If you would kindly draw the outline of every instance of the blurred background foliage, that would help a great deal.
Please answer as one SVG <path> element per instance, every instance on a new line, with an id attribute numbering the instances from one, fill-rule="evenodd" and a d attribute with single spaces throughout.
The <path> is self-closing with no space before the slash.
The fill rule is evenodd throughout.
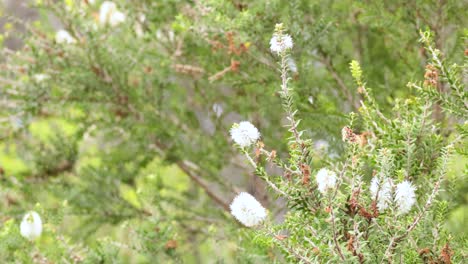
<path id="1" fill-rule="evenodd" d="M 258 241 L 236 223 L 225 209 L 237 191 L 250 191 L 281 221 L 284 204 L 265 191 L 265 186 L 252 173 L 232 146 L 227 132 L 234 121 L 250 120 L 259 128 L 266 145 L 284 155 L 286 148 L 284 117 L 280 110 L 279 83 L 276 61 L 268 48 L 275 23 L 284 22 L 295 43 L 291 61 L 294 93 L 302 128 L 324 155 L 315 157 L 314 164 L 321 164 L 324 160 L 339 159 L 342 146 L 340 131 L 347 122 L 346 114 L 359 108 L 360 94 L 356 91 L 348 66 L 352 59 L 360 61 L 366 76 L 367 85 L 371 87 L 383 112 L 390 111 L 397 98 L 412 98 L 415 92 L 405 85 L 410 81 L 422 80 L 428 56 L 418 41 L 420 28 L 434 31 L 436 47 L 443 51 L 447 60 L 461 64 L 466 47 L 466 1 L 350 1 L 273 0 L 269 1 L 208 0 L 114 1 L 128 19 L 116 27 L 99 27 L 96 22 L 101 1 L 13 1 L 3 0 L 0 41 L 4 47 L 1 58 L 0 87 L 0 240 L 0 256 L 7 261 L 15 259 L 27 263 L 32 255 L 38 261 L 43 258 L 94 263 L 122 262 L 147 263 L 155 259 L 161 262 L 214 263 L 269 263 L 283 260 L 267 241 Z M 461 155 L 453 157 L 445 197 L 451 201 L 447 226 L 456 236 L 465 237 L 468 205 L 467 159 Z M 17 226 L 24 212 L 35 208 L 45 219 L 46 231 L 39 244 L 27 244 L 19 235 Z M 437 107 L 433 117 L 442 122 L 445 135 L 449 138 L 456 124 L 467 120 L 449 118 Z M 55 43 L 55 31 L 65 28 L 78 42 L 71 45 Z M 43 80 L 36 78 L 40 73 L 48 76 Z"/>

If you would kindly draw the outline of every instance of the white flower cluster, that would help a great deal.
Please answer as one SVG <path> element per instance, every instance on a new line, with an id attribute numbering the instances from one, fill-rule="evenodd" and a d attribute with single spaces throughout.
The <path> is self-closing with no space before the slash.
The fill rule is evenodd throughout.
<path id="1" fill-rule="evenodd" d="M 108 25 L 112 26 L 112 27 L 116 26 L 121 23 L 125 22 L 126 18 L 126 15 L 118 10 L 117 5 L 113 2 L 109 1 L 105 1 L 100 5 L 99 16 L 99 24 L 103 26 Z M 62 44 L 72 44 L 76 43 L 76 39 L 67 31 L 62 29 L 56 32 L 55 39 L 57 43 Z M 94 1 L 89 1 L 89 4 L 94 4 Z M 144 20 L 144 15 L 141 16 Z"/>
<path id="2" fill-rule="evenodd" d="M 100 8 L 99 17 L 99 23 L 104 26 L 106 25 L 115 26 L 123 22 L 125 22 L 126 18 L 126 15 L 118 10 L 116 4 L 110 1 L 106 1 L 101 4 Z"/>
<path id="3" fill-rule="evenodd" d="M 325 168 L 321 168 L 318 172 L 316 176 L 317 186 L 318 184 L 318 189 L 322 194 L 326 194 L 329 190 L 333 189 L 336 185 L 337 179 L 336 173 L 332 171 Z"/>
<path id="4" fill-rule="evenodd" d="M 274 34 L 270 41 L 270 48 L 273 53 L 280 54 L 285 51 L 293 48 L 293 41 L 291 36 L 287 34 L 282 35 Z"/>
<path id="5" fill-rule="evenodd" d="M 416 197 L 415 192 L 416 188 L 412 186 L 412 184 L 408 181 L 403 181 L 397 185 L 396 190 L 395 197 L 395 201 L 398 207 L 399 213 L 404 214 L 410 211 L 412 206 L 414 205 L 416 201 Z"/>
<path id="6" fill-rule="evenodd" d="M 379 177 L 374 177 L 371 182 L 370 190 L 373 198 L 377 197 L 377 208 L 381 211 L 385 210 L 389 205 L 392 199 L 392 193 L 393 181 L 389 178 L 387 178 L 382 181 L 380 181 Z"/>
<path id="7" fill-rule="evenodd" d="M 33 240 L 37 238 L 41 235 L 42 231 L 42 221 L 38 213 L 33 211 L 29 211 L 31 212 L 26 213 L 22 220 L 21 224 L 20 225 L 20 232 L 22 236 L 30 240 Z"/>
<path id="8" fill-rule="evenodd" d="M 377 177 L 372 179 L 370 189 L 373 198 L 377 197 L 377 206 L 380 212 L 388 208 L 392 201 L 396 204 L 397 209 L 400 214 L 404 214 L 409 212 L 416 201 L 416 197 L 415 192 L 416 188 L 408 181 L 404 181 L 398 184 L 395 189 L 395 195 L 393 200 L 393 181 L 389 178 L 385 178 L 381 180 Z"/>
<path id="9" fill-rule="evenodd" d="M 267 215 L 266 209 L 251 195 L 245 192 L 242 192 L 236 196 L 230 205 L 231 213 L 236 219 L 247 227 L 251 227 L 256 226 L 265 220 Z"/>
<path id="10" fill-rule="evenodd" d="M 61 29 L 56 32 L 55 39 L 57 43 L 62 44 L 72 44 L 76 43 L 76 41 L 71 35 L 68 31 Z"/>
<path id="11" fill-rule="evenodd" d="M 230 134 L 233 141 L 241 147 L 246 147 L 250 146 L 256 142 L 260 137 L 260 133 L 256 127 L 254 125 L 247 121 L 243 121 L 238 124 L 235 123 L 230 130 Z"/>

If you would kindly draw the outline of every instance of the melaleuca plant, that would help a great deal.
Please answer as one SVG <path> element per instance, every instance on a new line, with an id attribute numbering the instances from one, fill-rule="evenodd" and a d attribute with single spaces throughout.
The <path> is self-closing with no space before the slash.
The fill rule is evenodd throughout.
<path id="1" fill-rule="evenodd" d="M 289 85 L 291 68 L 288 63 L 293 45 L 291 36 L 287 35 L 282 24 L 277 24 L 269 47 L 279 61 L 281 83 L 279 87 L 286 119 L 285 126 L 290 134 L 287 143 L 289 147 L 288 156 L 282 157 L 259 141 L 259 130 L 246 121 L 234 125 L 230 131 L 233 140 L 252 166 L 256 175 L 265 181 L 272 191 L 287 204 L 287 210 L 282 221 L 269 221 L 264 209 L 250 194 L 242 193 L 231 203 L 231 212 L 237 220 L 246 226 L 255 228 L 257 236 L 268 239 L 282 250 L 289 261 L 304 263 L 348 262 L 365 263 L 443 263 L 462 262 L 463 256 L 460 241 L 453 241 L 441 224 L 448 206 L 440 197 L 447 171 L 449 158 L 452 154 L 455 146 L 460 145 L 463 135 L 456 135 L 449 141 L 441 133 L 440 125 L 430 114 L 437 101 L 424 99 L 418 96 L 396 101 L 391 115 L 382 113 L 372 94 L 372 90 L 366 86 L 365 78 L 358 62 L 353 60 L 350 65 L 351 73 L 363 98 L 358 112 L 349 114 L 349 125 L 342 128 L 342 139 L 347 145 L 341 158 L 326 158 L 316 162 L 312 159 L 314 150 L 311 146 L 311 140 L 304 137 L 297 118 L 292 95 L 294 89 Z M 450 81 L 449 86 L 455 85 L 455 96 L 461 96 L 460 82 Z M 271 165 L 281 168 L 282 174 L 273 174 L 266 172 Z"/>
<path id="2" fill-rule="evenodd" d="M 28 1 L 40 19 L 30 23 L 12 18 L 6 13 L 5 35 L 0 35 L 0 43 L 18 35 L 25 43 L 18 51 L 2 49 L 0 66 L 0 262 L 77 262 L 92 263 L 205 262 L 267 263 L 291 260 L 330 262 L 341 259 L 371 262 L 400 258 L 435 261 L 448 256 L 455 260 L 460 259 L 457 241 L 446 234 L 443 224 L 453 207 L 451 189 L 463 198 L 463 186 L 439 185 L 448 201 L 439 201 L 439 195 L 407 236 L 404 232 L 425 207 L 426 196 L 444 173 L 444 151 L 451 142 L 460 154 L 467 153 L 453 129 L 453 123 L 466 134 L 466 124 L 462 123 L 464 102 L 463 77 L 455 81 L 453 73 L 439 55 L 459 61 L 461 25 L 465 20 L 462 1 L 392 1 L 384 4 L 380 2 L 287 0 L 249 1 L 214 0 L 192 1 L 168 0 L 111 1 L 99 0 Z M 427 84 L 416 82 L 422 98 L 403 85 L 410 79 L 423 74 L 424 70 L 414 65 L 422 52 L 416 44 L 418 28 L 425 26 L 436 31 L 429 52 L 439 50 L 427 70 Z M 240 228 L 234 217 L 247 226 L 254 226 L 269 219 L 280 219 L 256 234 Z M 287 21 L 289 37 L 281 29 L 271 38 L 272 27 L 276 21 Z M 366 74 L 365 79 L 357 63 L 352 63 L 353 75 L 349 74 L 348 64 L 352 57 L 359 60 Z M 457 118 L 444 117 L 439 109 L 461 113 Z M 41 226 L 34 215 L 27 224 L 22 224 L 32 210 L 40 216 Z M 22 25 L 27 30 L 23 36 L 10 29 Z M 454 83 L 455 87 L 444 84 L 444 90 L 431 90 L 435 84 Z M 282 83 L 279 87 L 276 63 L 279 59 Z M 241 155 L 230 145 L 229 136 L 241 149 Z M 277 199 L 265 190 L 266 186 L 283 198 Z M 273 244 L 278 245 L 286 255 L 279 254 Z M 242 155 L 249 158 L 247 165 L 242 163 Z M 240 193 L 230 206 L 234 193 Z"/>

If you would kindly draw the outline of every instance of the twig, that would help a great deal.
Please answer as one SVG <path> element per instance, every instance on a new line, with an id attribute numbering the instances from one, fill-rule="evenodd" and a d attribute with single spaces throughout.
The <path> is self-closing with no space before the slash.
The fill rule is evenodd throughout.
<path id="1" fill-rule="evenodd" d="M 183 161 L 177 161 L 176 163 L 179 168 L 186 173 L 187 176 L 201 188 L 202 188 L 209 197 L 216 203 L 221 206 L 225 210 L 229 212 L 230 210 L 230 206 L 214 192 L 211 190 L 210 186 L 203 181 L 202 178 L 193 171 L 193 167 L 192 163 L 186 160 L 181 160 Z M 155 142 L 155 144 L 160 151 L 165 151 L 163 150 L 167 148 L 164 145 L 159 142 Z"/>
<path id="2" fill-rule="evenodd" d="M 211 190 L 210 186 L 209 186 L 196 174 L 191 170 L 187 164 L 187 161 L 178 161 L 176 164 L 178 165 L 180 169 L 186 173 L 197 185 L 203 189 L 208 196 L 214 200 L 217 204 L 221 206 L 227 211 L 229 211 L 229 204 L 227 203 Z"/>
<path id="3" fill-rule="evenodd" d="M 394 236 L 392 237 L 383 257 L 381 263 L 386 259 L 391 261 L 393 252 L 396 248 L 397 244 L 407 236 L 417 225 L 424 215 L 428 210 L 437 194 L 439 190 L 441 182 L 445 174 L 441 171 L 439 177 L 434 186 L 434 188 L 426 203 L 424 207 L 413 220 L 412 224 L 408 226 L 404 233 L 398 236 Z M 454 145 L 454 143 L 458 141 L 460 137 L 457 137 L 454 142 L 446 147 L 446 151 L 445 155 L 446 155 L 443 159 L 442 170 L 446 167 L 447 161 L 447 157 L 450 150 Z"/>
<path id="4" fill-rule="evenodd" d="M 332 219 L 333 241 L 334 239 L 335 245 L 340 257 L 344 262 L 345 259 L 338 241 L 337 239 L 337 235 L 335 223 L 335 219 L 334 212 L 332 206 L 332 200 L 330 195 L 329 198 L 329 207 Z"/>
<path id="5" fill-rule="evenodd" d="M 299 253 L 292 247 L 291 247 L 281 239 L 278 239 L 274 232 L 267 227 L 266 230 L 266 232 L 274 238 L 283 248 L 295 257 L 300 260 L 304 263 L 308 264 L 312 264 L 312 262 L 304 256 L 303 256 Z"/>
<path id="6" fill-rule="evenodd" d="M 287 194 L 278 187 L 266 177 L 263 177 L 263 178 L 268 185 L 274 190 L 285 197 L 292 199 L 292 197 Z M 242 151 L 245 155 L 250 164 L 251 164 L 256 171 L 257 171 L 258 167 L 254 160 L 252 159 L 245 149 L 242 149 Z"/>

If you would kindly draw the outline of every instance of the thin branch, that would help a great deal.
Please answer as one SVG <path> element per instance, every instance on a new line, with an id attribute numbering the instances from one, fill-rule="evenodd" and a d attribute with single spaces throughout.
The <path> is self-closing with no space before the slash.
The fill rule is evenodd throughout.
<path id="1" fill-rule="evenodd" d="M 272 182 L 266 177 L 262 177 L 265 181 L 273 190 L 287 198 L 291 199 L 293 198 L 283 191 Z M 242 149 L 242 150 L 250 164 L 251 164 L 256 171 L 257 171 L 258 167 L 254 160 L 252 159 L 245 149 Z"/>
<path id="2" fill-rule="evenodd" d="M 193 171 L 193 163 L 189 161 L 185 160 L 180 160 L 182 161 L 177 161 L 176 164 L 189 178 L 201 188 L 202 188 L 207 195 L 217 204 L 221 206 L 224 210 L 229 212 L 230 208 L 229 204 L 219 197 L 216 193 L 211 190 L 210 186 L 206 183 L 204 181 L 200 176 Z M 167 148 L 161 143 L 156 141 L 155 145 L 162 153 Z"/>
<path id="3" fill-rule="evenodd" d="M 347 86 L 344 81 L 340 76 L 332 63 L 330 58 L 328 54 L 326 54 L 319 46 L 319 52 L 321 56 L 319 59 L 326 67 L 328 71 L 329 71 L 333 78 L 340 88 L 345 96 L 346 96 L 347 100 L 351 106 L 355 109 L 359 109 L 359 104 L 355 101 L 353 95 L 351 91 Z"/>
<path id="4" fill-rule="evenodd" d="M 215 202 L 219 205 L 223 207 L 225 211 L 230 211 L 230 208 L 228 203 L 227 203 L 214 192 L 211 190 L 210 186 L 203 181 L 200 176 L 199 176 L 192 171 L 189 166 L 187 161 L 179 161 L 175 164 L 177 164 L 179 168 L 187 174 L 199 187 L 203 189 L 208 196 Z"/>

